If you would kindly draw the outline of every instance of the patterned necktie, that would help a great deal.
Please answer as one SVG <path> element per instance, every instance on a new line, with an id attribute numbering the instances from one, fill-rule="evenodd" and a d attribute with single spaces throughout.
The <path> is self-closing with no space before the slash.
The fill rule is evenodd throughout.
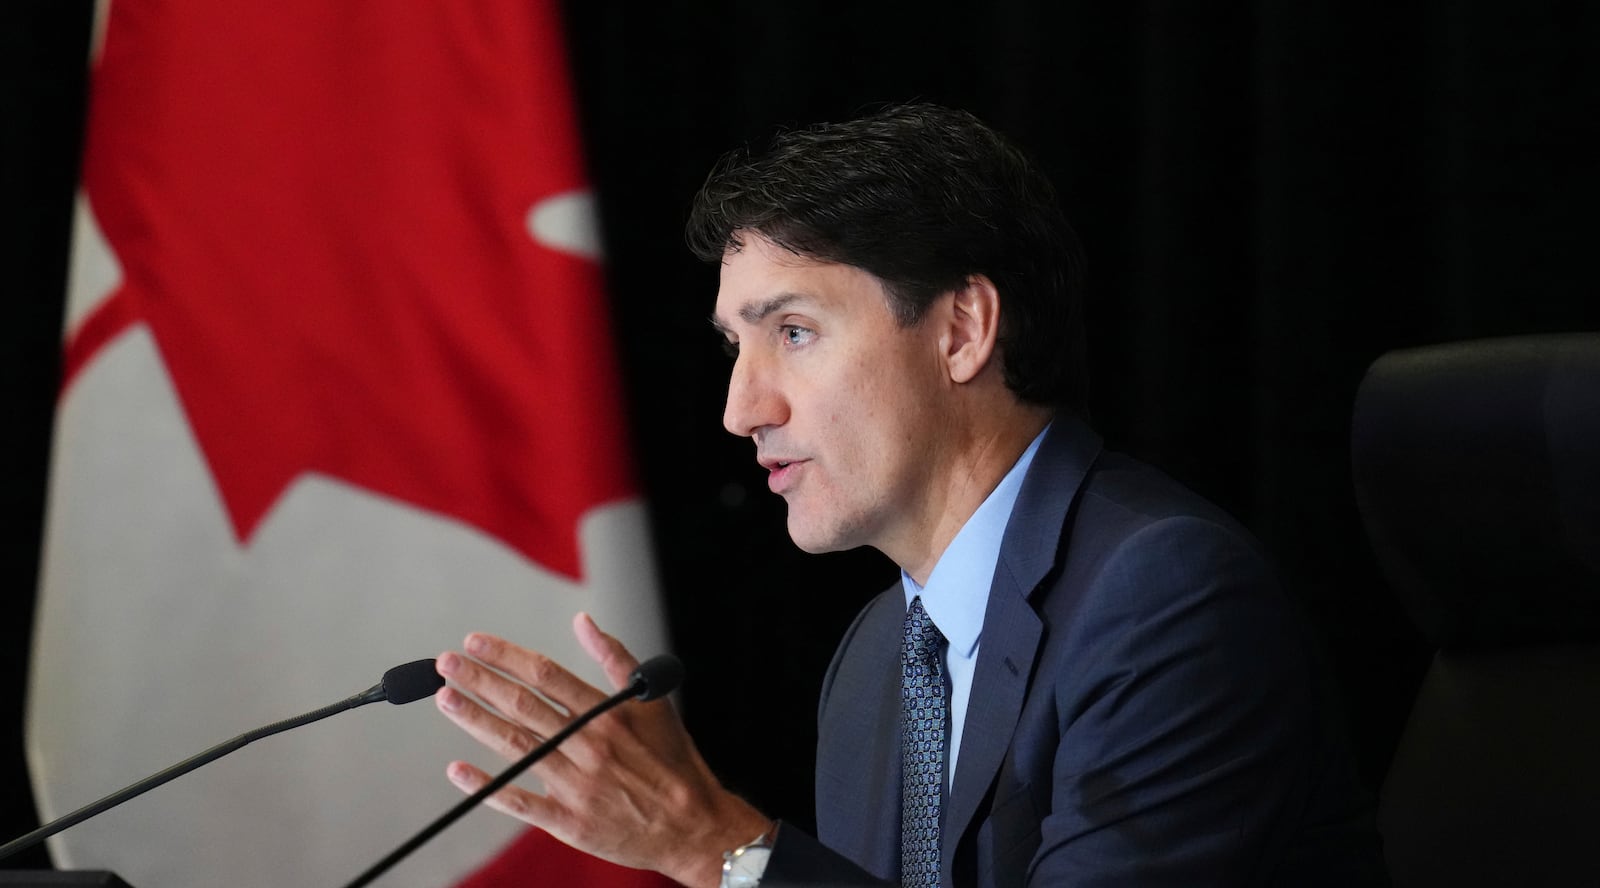
<path id="1" fill-rule="evenodd" d="M 948 711 L 943 656 L 945 639 L 928 616 L 919 597 L 913 600 L 905 618 L 902 658 L 902 725 L 901 884 L 907 888 L 930 888 L 938 885 L 940 858 L 940 804 L 945 777 L 946 741 Z"/>

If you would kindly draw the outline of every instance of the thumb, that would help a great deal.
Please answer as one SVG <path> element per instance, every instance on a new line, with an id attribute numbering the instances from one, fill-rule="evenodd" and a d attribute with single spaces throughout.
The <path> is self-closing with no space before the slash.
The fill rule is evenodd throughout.
<path id="1" fill-rule="evenodd" d="M 616 638 L 601 631 L 589 615 L 581 612 L 574 618 L 573 627 L 574 633 L 587 655 L 599 665 L 614 689 L 620 690 L 628 685 L 632 673 L 639 665 L 638 659 Z"/>

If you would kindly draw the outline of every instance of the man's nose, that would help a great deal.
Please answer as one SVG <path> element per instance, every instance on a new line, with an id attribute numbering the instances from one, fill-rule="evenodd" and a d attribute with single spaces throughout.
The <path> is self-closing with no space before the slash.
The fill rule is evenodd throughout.
<path id="1" fill-rule="evenodd" d="M 780 425 L 787 421 L 787 406 L 772 378 L 771 371 L 753 356 L 741 351 L 731 372 L 723 420 L 725 429 L 736 435 L 750 437 L 759 429 Z"/>

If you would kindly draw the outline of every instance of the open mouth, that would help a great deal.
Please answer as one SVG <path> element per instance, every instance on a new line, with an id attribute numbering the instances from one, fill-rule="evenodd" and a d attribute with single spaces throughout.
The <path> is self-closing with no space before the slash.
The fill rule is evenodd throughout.
<path id="1" fill-rule="evenodd" d="M 777 494 L 782 494 L 792 487 L 801 468 L 808 461 L 804 460 L 779 460 L 768 464 L 769 471 L 768 482 L 769 490 Z"/>

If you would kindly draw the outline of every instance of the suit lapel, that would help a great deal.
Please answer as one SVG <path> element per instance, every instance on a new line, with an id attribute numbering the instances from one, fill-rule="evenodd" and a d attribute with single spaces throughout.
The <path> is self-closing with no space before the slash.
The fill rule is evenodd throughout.
<path id="1" fill-rule="evenodd" d="M 1058 553 L 1063 525 L 1102 443 L 1096 434 L 1072 416 L 1057 416 L 1034 458 L 1008 522 L 988 599 L 953 790 L 948 801 L 943 828 L 942 871 L 951 873 L 959 837 L 965 834 L 995 779 L 1006 754 L 1028 692 L 1044 627 L 1029 599 L 1065 553 Z"/>
<path id="2" fill-rule="evenodd" d="M 943 823 L 942 871 L 951 872 L 958 839 L 965 833 L 997 773 L 1010 743 L 1023 704 L 1041 636 L 1042 624 L 1022 593 L 1008 577 L 1006 595 L 991 599 L 985 618 L 981 646 L 966 714 L 962 746 L 958 759 L 956 777 Z"/>

